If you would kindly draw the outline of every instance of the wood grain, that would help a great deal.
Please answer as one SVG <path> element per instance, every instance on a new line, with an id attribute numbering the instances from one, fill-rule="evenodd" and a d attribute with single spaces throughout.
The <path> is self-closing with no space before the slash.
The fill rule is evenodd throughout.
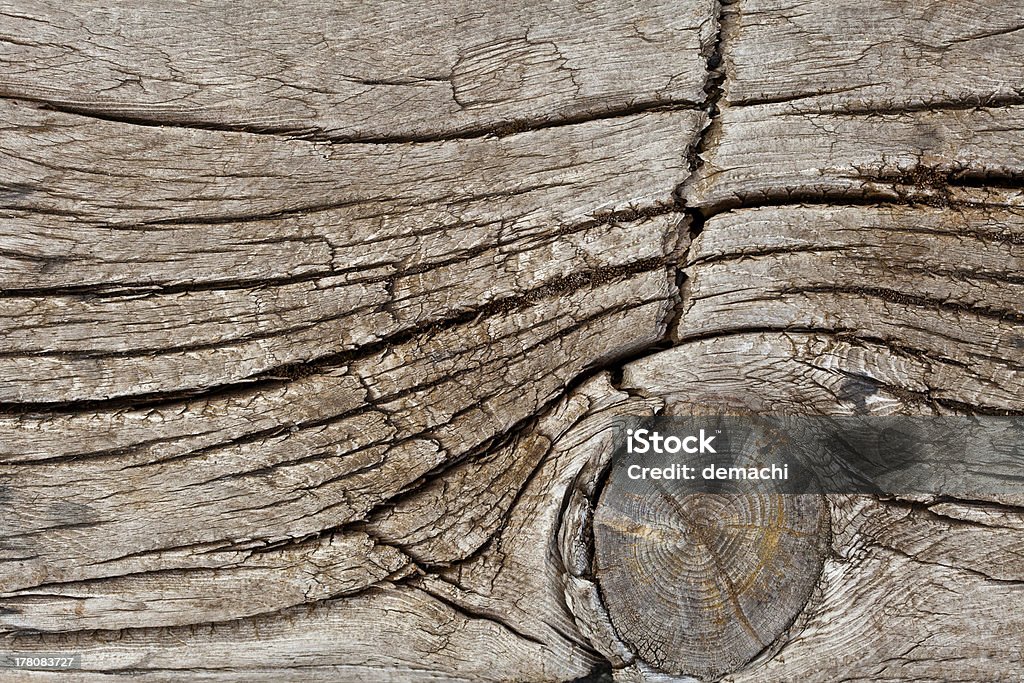
<path id="1" fill-rule="evenodd" d="M 1024 16 L 1006 3 L 728 1 L 514 2 L 500 8 L 453 3 L 256 2 L 122 5 L 24 0 L 0 6 L 0 655 L 81 652 L 81 671 L 0 671 L 3 681 L 575 681 L 794 681 L 1012 681 L 1021 665 L 1024 496 L 772 499 L 782 509 L 649 498 L 647 508 L 620 497 L 607 476 L 617 433 L 632 416 L 767 413 L 838 415 L 1024 414 L 1022 375 Z M 717 534 L 716 519 L 756 528 Z M 801 534 L 774 538 L 781 517 Z"/>
<path id="2" fill-rule="evenodd" d="M 993 0 L 975 0 L 954 4 L 915 0 L 875 0 L 868 5 L 814 0 L 797 5 L 779 0 L 740 0 L 730 4 L 723 54 L 729 72 L 724 95 L 729 104 L 742 105 L 782 100 L 803 111 L 831 111 L 965 108 L 996 101 L 1021 103 L 1024 78 L 1018 66 L 1024 57 L 1024 11 Z"/>
<path id="3" fill-rule="evenodd" d="M 16 216 L 0 234 L 8 287 L 0 303 L 2 329 L 0 402 L 55 403 L 220 387 L 328 356 L 355 351 L 440 322 L 487 312 L 487 307 L 513 308 L 548 287 L 561 291 L 623 272 L 657 269 L 674 258 L 679 220 L 670 216 L 636 222 L 636 216 L 671 209 L 673 190 L 689 173 L 682 152 L 702 119 L 694 112 L 648 114 L 525 133 L 504 138 L 419 144 L 339 146 L 217 132 L 133 127 L 7 104 L 15 134 L 4 139 L 3 151 L 13 163 L 3 172 L 22 188 L 3 202 Z M 46 241 L 23 248 L 41 221 L 48 225 Z M 115 157 L 123 176 L 114 189 L 104 171 Z M 59 143 L 62 162 L 45 161 Z M 231 253 L 245 256 L 241 270 Z"/>
<path id="4" fill-rule="evenodd" d="M 795 111 L 786 103 L 756 106 L 724 108 L 709 136 L 699 174 L 686 190 L 687 203 L 712 212 L 744 205 L 799 203 L 803 201 L 871 201 L 912 202 L 938 205 L 967 203 L 1021 205 L 1024 149 L 1024 108 L 1019 106 L 902 112 L 810 113 Z"/>
<path id="5" fill-rule="evenodd" d="M 610 453 L 617 415 L 650 414 L 659 402 L 631 397 L 610 387 L 608 374 L 599 374 L 572 392 L 497 451 L 513 462 L 535 462 L 533 472 L 515 484 L 513 499 L 498 526 L 471 529 L 479 538 L 477 546 L 461 548 L 446 569 L 417 564 L 395 548 L 353 529 L 275 545 L 249 542 L 222 549 L 198 546 L 177 549 L 179 566 L 190 555 L 190 569 L 144 571 L 145 555 L 103 564 L 113 576 L 76 583 L 58 583 L 4 594 L 5 602 L 19 611 L 2 621 L 8 646 L 20 652 L 74 649 L 83 653 L 86 673 L 67 676 L 68 680 L 91 680 L 88 673 L 148 679 L 238 680 L 238 676 L 270 676 L 272 670 L 312 681 L 334 675 L 391 680 L 508 680 L 510 670 L 516 680 L 563 680 L 586 674 L 598 661 L 564 604 L 568 574 L 552 545 L 561 523 L 559 502 L 582 481 L 597 474 L 592 459 L 596 452 Z M 293 608 L 263 600 L 226 601 L 222 593 L 202 590 L 212 572 L 203 566 L 218 566 L 216 576 L 277 586 L 284 574 L 295 579 L 295 589 L 307 592 Z M 479 466 L 467 461 L 379 509 L 390 525 L 374 521 L 365 527 L 381 533 L 393 532 L 403 518 L 432 524 L 438 506 L 427 507 L 424 520 L 416 502 L 431 498 L 451 472 L 456 483 Z M 153 602 L 150 608 L 115 609 L 129 600 Z M 167 568 L 176 551 L 148 558 Z M 271 611 L 240 619 L 254 605 Z M 440 529 L 434 542 L 463 532 Z M 145 629 L 133 625 L 140 615 L 150 623 Z M 412 551 L 424 558 L 422 546 L 411 543 Z M 117 639 L 95 636 L 103 632 L 121 634 Z M 58 618 L 68 610 L 79 613 L 75 618 Z M 368 566 L 348 566 L 356 558 Z M 175 608 L 171 598 L 187 601 Z M 284 590 L 274 600 L 288 600 Z"/>
<path id="6" fill-rule="evenodd" d="M 793 206 L 735 209 L 710 217 L 689 251 L 676 347 L 632 362 L 625 367 L 622 388 L 664 399 L 667 413 L 907 414 L 1022 413 L 1019 367 L 1022 322 L 1018 287 L 1020 212 L 1000 207 Z M 962 678 L 1009 681 L 1020 649 L 1021 573 L 1019 554 L 1022 497 L 982 493 L 977 500 L 883 500 L 829 495 L 833 541 L 818 586 L 794 628 L 797 633 L 722 681 L 794 680 L 911 681 Z M 624 680 L 658 679 L 641 665 L 624 668 Z M 988 624 L 983 634 L 976 626 L 976 618 Z"/>
<path id="7" fill-rule="evenodd" d="M 713 680 L 741 667 L 774 643 L 804 608 L 821 572 L 823 536 L 827 534 L 828 518 L 821 496 L 793 496 L 765 493 L 716 494 L 696 493 L 684 494 L 663 482 L 646 481 L 639 485 L 613 478 L 601 493 L 594 517 L 594 569 L 612 623 L 639 658 L 663 671 Z"/>
<path id="8" fill-rule="evenodd" d="M 714 35 L 711 0 L 690 0 L 679 5 L 647 0 L 548 3 L 512 2 L 495 11 L 448 0 L 437 4 L 386 2 L 368 12 L 362 3 L 313 1 L 228 4 L 209 1 L 172 6 L 150 0 L 116 8 L 91 0 L 78 0 L 72 8 L 59 2 L 33 0 L 11 4 L 3 10 L 0 39 L 5 67 L 0 78 L 0 95 L 42 102 L 77 113 L 140 123 L 301 135 L 342 140 L 437 138 L 598 116 L 623 110 L 671 104 L 699 104 L 704 100 L 705 58 Z"/>
<path id="9" fill-rule="evenodd" d="M 815 365 L 830 371 L 846 398 L 872 402 L 872 388 L 891 389 L 935 407 L 970 406 L 1021 411 L 1023 380 L 1020 363 L 1024 326 L 1020 273 L 1023 263 L 1018 245 L 1024 232 L 1024 216 L 1019 211 L 981 208 L 951 211 L 924 207 L 768 207 L 724 213 L 711 219 L 689 253 L 686 304 L 676 332 L 681 340 L 767 330 L 808 332 L 833 338 L 828 346 L 845 355 L 849 363 Z M 866 344 L 886 347 L 891 369 L 871 367 L 882 363 L 855 356 Z"/>
<path id="10" fill-rule="evenodd" d="M 660 338 L 670 306 L 670 284 L 662 271 L 633 277 L 537 303 L 528 308 L 416 339 L 341 367 L 286 384 L 263 410 L 271 427 L 261 430 L 248 420 L 253 408 L 248 394 L 214 403 L 174 404 L 114 418 L 151 421 L 145 442 L 88 457 L 77 456 L 58 462 L 16 462 L 3 466 L 8 495 L 11 511 L 3 523 L 18 536 L 4 551 L 4 582 L 11 587 L 107 575 L 110 561 L 180 546 L 257 540 L 269 543 L 306 536 L 359 518 L 441 464 L 465 455 L 534 414 L 590 365 Z M 209 411 L 231 426 L 197 448 L 192 438 L 173 445 L 174 434 L 215 428 L 203 413 Z M 319 414 L 295 423 L 295 403 L 312 405 Z M 61 438 L 70 436 L 59 419 L 44 418 L 43 430 L 56 427 Z M 607 297 L 632 303 L 607 310 L 600 304 Z M 31 429 L 36 418 L 18 419 Z"/>
<path id="11" fill-rule="evenodd" d="M 706 410 L 708 404 L 751 411 L 874 413 L 953 413 L 980 410 L 1022 412 L 1020 358 L 1022 322 L 1019 287 L 1021 215 L 1016 209 L 879 206 L 786 206 L 734 210 L 711 218 L 689 251 L 682 312 L 676 330 L 679 346 L 626 367 L 626 385 L 655 394 L 676 394 L 695 410 Z"/>
<path id="12" fill-rule="evenodd" d="M 794 639 L 771 660 L 726 680 L 731 682 L 793 680 L 808 676 L 815 680 L 886 681 L 940 681 L 958 677 L 1005 682 L 1014 680 L 1021 644 L 1021 608 L 1024 604 L 1018 548 L 1020 541 L 1020 510 L 1009 516 L 1005 525 L 991 517 L 992 525 L 975 526 L 964 520 L 986 508 L 974 504 L 946 506 L 944 512 L 955 512 L 950 517 L 935 512 L 938 506 L 900 506 L 855 498 L 835 501 L 833 514 L 840 520 L 836 528 L 845 532 L 835 539 L 835 556 L 826 563 L 820 588 L 821 602 L 811 613 L 799 639 Z M 978 629 L 976 619 L 983 619 L 987 627 Z M 1016 568 L 1007 573 L 1006 562 Z"/>

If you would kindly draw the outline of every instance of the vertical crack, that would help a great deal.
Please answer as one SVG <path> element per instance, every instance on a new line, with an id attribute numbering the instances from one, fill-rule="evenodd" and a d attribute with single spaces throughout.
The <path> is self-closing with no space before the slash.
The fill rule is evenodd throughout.
<path id="1" fill-rule="evenodd" d="M 706 61 L 706 74 L 704 87 L 707 121 L 694 142 L 688 149 L 686 154 L 689 172 L 686 180 L 677 186 L 674 193 L 675 210 L 687 216 L 688 228 L 686 249 L 679 249 L 676 262 L 671 266 L 675 269 L 676 298 L 674 309 L 668 319 L 665 334 L 661 344 L 669 348 L 679 342 L 677 331 L 687 304 L 687 275 L 680 262 L 684 257 L 689 245 L 702 233 L 707 216 L 700 208 L 688 206 L 686 202 L 686 190 L 689 184 L 695 180 L 704 164 L 703 153 L 718 137 L 720 108 L 719 104 L 723 95 L 726 76 L 724 45 L 726 9 L 731 0 L 722 0 L 716 4 L 715 31 L 711 40 L 704 46 L 703 55 Z"/>
<path id="2" fill-rule="evenodd" d="M 632 361 L 676 345 L 679 341 L 676 331 L 687 305 L 687 275 L 682 266 L 690 243 L 702 232 L 707 216 L 700 208 L 688 206 L 686 202 L 686 189 L 697 176 L 704 163 L 702 155 L 718 138 L 720 106 L 727 74 L 724 55 L 724 44 L 726 28 L 727 8 L 735 0 L 718 0 L 714 18 L 715 30 L 713 36 L 702 48 L 702 55 L 706 61 L 704 110 L 708 120 L 686 152 L 688 170 L 687 179 L 677 185 L 673 193 L 673 204 L 672 211 L 686 216 L 687 222 L 686 235 L 680 235 L 673 253 L 666 264 L 670 274 L 674 274 L 676 289 L 672 310 L 666 318 L 666 328 L 661 339 L 627 358 L 621 359 L 616 365 L 605 368 L 610 372 L 611 386 L 620 391 L 624 391 L 621 384 L 625 365 Z"/>
<path id="3" fill-rule="evenodd" d="M 697 238 L 703 230 L 707 216 L 700 208 L 688 206 L 686 202 L 686 189 L 698 176 L 704 164 L 703 153 L 719 138 L 720 120 L 720 101 L 723 96 L 726 71 L 724 52 L 727 7 L 733 0 L 721 0 L 716 3 L 715 33 L 703 50 L 706 61 L 706 75 L 704 87 L 707 122 L 687 152 L 689 173 L 686 181 L 677 186 L 674 195 L 676 210 L 686 215 L 688 220 L 688 245 Z M 687 274 L 680 263 L 676 263 L 677 301 L 666 330 L 665 343 L 670 346 L 679 342 L 677 331 L 687 304 Z"/>
<path id="4" fill-rule="evenodd" d="M 629 388 L 622 387 L 624 368 L 630 361 L 639 359 L 659 350 L 670 348 L 680 342 L 676 332 L 688 302 L 687 274 L 683 267 L 691 243 L 702 232 L 707 216 L 697 207 L 688 206 L 686 200 L 686 188 L 698 175 L 704 163 L 703 154 L 718 138 L 720 106 L 726 78 L 724 47 L 726 8 L 733 0 L 720 0 L 716 4 L 714 35 L 704 47 L 703 54 L 706 60 L 706 73 L 704 89 L 707 121 L 692 144 L 685 152 L 689 172 L 686 179 L 676 187 L 673 196 L 673 210 L 686 216 L 686 233 L 679 236 L 671 258 L 667 264 L 670 274 L 674 273 L 676 292 L 673 309 L 667 317 L 664 337 L 631 358 L 624 359 L 610 369 L 610 383 L 616 390 L 635 395 Z M 607 603 L 603 588 L 594 573 L 594 531 L 591 518 L 583 532 L 587 541 L 588 571 L 586 577 L 595 587 L 601 608 L 611 624 L 605 607 Z M 611 472 L 610 465 L 598 474 L 591 494 L 587 496 L 591 511 L 596 509 Z M 608 681 L 612 670 L 616 668 L 609 660 L 604 668 L 595 670 L 591 677 L 582 680 Z M 644 668 L 642 662 L 627 662 L 626 666 Z M 622 643 L 619 633 L 613 634 Z"/>
<path id="5" fill-rule="evenodd" d="M 724 40 L 726 28 L 727 8 L 731 0 L 722 0 L 717 3 L 716 30 L 713 38 L 705 48 L 705 53 L 707 73 L 704 88 L 706 105 L 705 110 L 709 120 L 688 152 L 689 174 L 687 181 L 677 187 L 675 195 L 678 209 L 686 213 L 690 218 L 690 233 L 692 239 L 698 236 L 702 230 L 706 216 L 699 208 L 686 206 L 685 189 L 698 175 L 704 164 L 703 154 L 718 137 L 718 131 L 720 127 L 720 101 L 723 96 L 726 71 L 724 52 Z"/>

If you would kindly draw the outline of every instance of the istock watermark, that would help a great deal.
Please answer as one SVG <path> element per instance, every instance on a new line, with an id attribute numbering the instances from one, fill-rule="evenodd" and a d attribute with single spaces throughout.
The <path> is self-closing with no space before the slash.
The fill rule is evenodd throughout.
<path id="1" fill-rule="evenodd" d="M 619 423 L 611 476 L 633 481 L 670 481 L 683 492 L 757 489 L 782 493 L 862 493 L 897 496 L 910 495 L 953 496 L 969 500 L 1024 499 L 1024 416 L 952 416 L 930 417 L 887 416 L 839 417 L 799 416 L 714 416 L 668 417 L 630 417 Z"/>

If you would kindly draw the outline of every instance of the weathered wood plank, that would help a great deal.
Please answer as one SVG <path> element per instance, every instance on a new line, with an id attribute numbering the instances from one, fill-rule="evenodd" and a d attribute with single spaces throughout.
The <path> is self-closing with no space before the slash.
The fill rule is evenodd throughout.
<path id="1" fill-rule="evenodd" d="M 264 421 L 251 424 L 255 398 L 248 394 L 211 403 L 182 403 L 107 417 L 114 422 L 145 423 L 140 451 L 130 441 L 98 458 L 68 456 L 58 463 L 13 459 L 2 469 L 11 514 L 2 519 L 5 534 L 14 536 L 4 550 L 0 571 L 10 588 L 107 575 L 109 561 L 175 547 L 216 542 L 276 542 L 300 537 L 358 519 L 440 464 L 472 451 L 540 410 L 586 369 L 661 339 L 671 310 L 674 284 L 663 270 L 593 285 L 513 311 L 419 338 L 291 384 L 262 402 Z M 40 430 L 68 440 L 70 423 L 85 433 L 81 443 L 102 441 L 111 422 L 27 416 L 6 418 L 25 425 L 24 440 L 34 441 Z M 294 402 L 316 412 L 295 423 Z M 186 434 L 186 446 L 170 444 L 178 433 Z"/>
<path id="2" fill-rule="evenodd" d="M 593 463 L 609 457 L 619 421 L 626 415 L 647 415 L 659 409 L 662 402 L 630 395 L 612 388 L 608 374 L 601 373 L 581 386 L 524 432 L 518 441 L 529 449 L 537 436 L 551 443 L 549 451 L 521 491 L 499 534 L 485 547 L 460 564 L 412 580 L 414 584 L 466 606 L 470 611 L 496 615 L 522 633 L 536 634 L 542 641 L 576 643 L 587 651 L 595 668 L 600 660 L 594 645 L 583 636 L 580 615 L 569 612 L 566 606 L 567 583 L 570 578 L 567 559 L 560 554 L 557 541 L 563 521 L 562 514 L 571 491 L 600 473 Z"/>
<path id="3" fill-rule="evenodd" d="M 758 106 L 724 108 L 709 135 L 702 157 L 703 165 L 686 192 L 687 203 L 711 211 L 761 203 L 793 203 L 808 200 L 884 200 L 944 204 L 961 201 L 1021 204 L 1021 180 L 1024 176 L 1024 108 L 1018 106 L 894 113 L 808 113 L 793 111 L 786 103 Z M 980 185 L 975 198 L 960 198 L 948 185 Z"/>
<path id="4" fill-rule="evenodd" d="M 689 251 L 683 308 L 676 331 L 680 346 L 626 368 L 627 385 L 656 394 L 685 390 L 687 405 L 700 411 L 702 402 L 757 411 L 811 412 L 956 412 L 975 409 L 1023 411 L 1020 355 L 1022 322 L 1019 243 L 1024 224 L 1018 210 L 987 208 L 948 210 L 925 207 L 831 207 L 795 206 L 736 210 L 712 217 Z"/>
<path id="5" fill-rule="evenodd" d="M 204 563 L 208 568 L 174 569 L 155 569 L 79 582 L 59 583 L 3 592 L 0 598 L 5 610 L 0 616 L 0 632 L 59 632 L 154 627 L 228 621 L 355 593 L 387 581 L 394 581 L 415 572 L 415 565 L 397 548 L 377 544 L 363 533 L 338 533 L 272 550 L 211 550 Z M 273 586 L 273 591 L 263 594 L 267 586 Z"/>
<path id="6" fill-rule="evenodd" d="M 36 629 L 45 624 L 65 632 L 8 634 L 7 645 L 23 652 L 73 648 L 82 652 L 85 671 L 102 672 L 105 680 L 133 677 L 173 680 L 191 674 L 198 680 L 230 680 L 241 672 L 258 677 L 269 669 L 314 680 L 332 666 L 338 675 L 379 680 L 430 680 L 433 675 L 453 680 L 564 680 L 585 674 L 600 661 L 580 632 L 564 601 L 568 574 L 553 545 L 562 523 L 560 503 L 581 478 L 596 477 L 593 454 L 610 451 L 617 416 L 649 413 L 660 405 L 654 400 L 631 397 L 610 387 L 608 375 L 602 373 L 573 391 L 500 450 L 511 460 L 535 460 L 535 472 L 514 485 L 514 503 L 505 506 L 498 526 L 466 520 L 466 529 L 484 533 L 482 553 L 466 546 L 459 553 L 461 562 L 437 573 L 409 575 L 401 554 L 358 533 L 261 551 L 234 551 L 231 568 L 288 566 L 299 573 L 307 566 L 329 560 L 324 551 L 339 544 L 354 548 L 368 543 L 389 558 L 373 569 L 374 577 L 349 578 L 374 584 L 353 597 L 310 598 L 314 604 L 204 626 L 139 629 L 132 621 L 137 615 L 94 609 L 132 596 L 121 593 L 126 585 L 145 586 L 147 581 L 160 581 L 169 594 L 149 596 L 153 600 L 191 597 L 197 623 L 205 621 L 211 607 L 225 608 L 224 597 L 190 592 L 206 574 L 198 572 L 140 574 L 89 582 L 88 619 L 52 620 L 53 601 L 44 614 L 28 610 L 4 624 Z M 419 515 L 416 500 L 431 499 L 438 490 L 434 482 L 450 478 L 457 484 L 474 465 L 468 460 L 464 468 L 453 468 L 390 507 L 389 521 Z M 81 630 L 85 623 L 120 630 L 117 639 L 98 638 Z M 48 585 L 51 595 L 76 595 L 82 584 Z M 3 595 L 15 607 L 22 606 L 35 590 Z M 344 589 L 337 584 L 314 587 L 316 591 Z M 91 680 L 88 675 L 71 675 L 67 680 Z M 295 565 L 296 553 L 313 552 Z M 432 524 L 435 516 L 431 506 L 425 523 Z M 387 531 L 388 524 L 369 525 Z"/>
<path id="7" fill-rule="evenodd" d="M 624 386 L 649 395 L 666 397 L 680 414 L 836 414 L 840 415 L 875 414 L 942 414 L 947 411 L 926 399 L 928 368 L 925 362 L 899 354 L 887 345 L 863 340 L 843 339 L 829 333 L 808 333 L 786 330 L 763 332 L 751 331 L 691 341 L 624 367 Z"/>
<path id="8" fill-rule="evenodd" d="M 315 676 L 331 671 L 336 679 L 357 680 L 413 681 L 434 679 L 502 681 L 509 666 L 524 680 L 559 681 L 586 673 L 585 658 L 570 649 L 554 649 L 517 635 L 494 620 L 473 616 L 410 585 L 369 590 L 357 596 L 298 607 L 275 615 L 197 627 L 134 629 L 105 635 L 86 632 L 9 638 L 6 646 L 25 652 L 50 650 L 82 652 L 84 669 L 81 673 L 62 673 L 62 679 L 84 681 L 109 680 L 248 680 L 250 669 L 259 674 L 303 680 L 308 669 Z M 27 680 L 46 680 L 45 674 Z"/>
<path id="9" fill-rule="evenodd" d="M 1024 628 L 1024 574 L 1021 570 L 1019 528 L 978 527 L 950 518 L 943 519 L 924 506 L 917 510 L 909 510 L 862 498 L 836 498 L 834 507 L 835 527 L 834 555 L 826 564 L 819 588 L 818 604 L 811 606 L 799 637 L 792 640 L 773 658 L 727 680 L 737 683 L 788 680 L 909 681 L 984 680 L 1008 682 L 1016 678 Z M 1019 526 L 1019 510 L 1014 516 Z"/>
<path id="10" fill-rule="evenodd" d="M 398 545 L 419 562 L 435 566 L 443 566 L 466 558 L 481 549 L 505 523 L 508 514 L 526 483 L 536 472 L 542 460 L 551 449 L 551 438 L 540 428 L 526 432 L 523 438 L 494 449 L 481 457 L 471 459 L 459 464 L 397 501 L 389 504 L 373 514 L 366 527 L 376 537 Z M 474 505 L 465 504 L 470 499 Z"/>
<path id="11" fill-rule="evenodd" d="M 705 62 L 714 35 L 713 0 L 690 0 L 680 5 L 646 0 L 547 3 L 515 2 L 503 5 L 500 12 L 483 10 L 450 0 L 434 4 L 388 2 L 369 12 L 362 3 L 313 1 L 230 4 L 212 2 L 173 6 L 150 0 L 116 8 L 91 0 L 80 0 L 72 7 L 46 0 L 7 3 L 0 16 L 0 55 L 5 67 L 0 75 L 0 96 L 36 100 L 72 111 L 145 123 L 315 135 L 341 139 L 385 139 L 448 136 L 594 116 L 616 111 L 674 103 L 700 103 L 704 100 Z"/>
<path id="12" fill-rule="evenodd" d="M 834 336 L 833 348 L 845 342 L 851 350 L 861 342 L 890 347 L 886 357 L 906 361 L 892 372 L 882 373 L 852 365 L 832 369 L 851 389 L 859 383 L 869 395 L 872 387 L 896 387 L 926 402 L 1015 410 L 1023 410 L 1024 380 L 1020 362 L 1024 331 L 1021 245 L 1024 241 L 1024 214 L 1012 210 L 964 208 L 956 211 L 894 206 L 886 207 L 789 207 L 740 210 L 713 217 L 693 244 L 689 256 L 684 308 L 676 334 L 682 340 L 755 331 L 810 331 Z M 911 372 L 907 366 L 919 366 L 923 372 Z"/>
<path id="13" fill-rule="evenodd" d="M 1022 320 L 1019 289 L 1021 216 L 1019 210 L 991 207 L 938 208 L 891 206 L 788 206 L 739 209 L 712 216 L 690 247 L 676 347 L 632 362 L 624 370 L 622 388 L 665 400 L 667 413 L 916 414 L 1024 411 L 1019 370 Z M 817 588 L 790 636 L 723 681 L 823 680 L 1012 680 L 1012 665 L 1019 657 L 1024 575 L 1020 559 L 1021 500 L 992 495 L 1000 504 L 971 501 L 881 501 L 864 497 L 830 496 L 832 547 Z M 623 669 L 622 680 L 659 680 L 638 661 Z"/>
<path id="14" fill-rule="evenodd" d="M 786 100 L 795 109 L 809 111 L 876 110 L 967 106 L 996 101 L 1023 101 L 1024 76 L 1019 67 L 1024 58 L 1024 14 L 1020 7 L 993 0 L 973 0 L 954 4 L 915 0 L 877 0 L 867 5 L 820 0 L 811 0 L 796 4 L 782 0 L 739 0 L 729 5 L 723 49 L 727 75 L 725 98 L 730 105 Z"/>
<path id="15" fill-rule="evenodd" d="M 686 528 L 663 543 L 647 512 L 615 499 L 605 477 L 619 420 L 628 415 L 738 412 L 844 414 L 1024 413 L 1021 371 L 1024 218 L 1021 13 L 986 0 L 955 6 L 881 0 L 868 9 L 818 0 L 794 6 L 771 0 L 514 4 L 495 12 L 453 4 L 387 3 L 371 13 L 355 2 L 172 7 L 147 1 L 123 7 L 31 1 L 0 7 L 0 580 L 0 632 L 5 652 L 82 652 L 82 673 L 25 673 L 23 680 L 567 681 L 612 666 L 618 680 L 671 681 L 668 670 L 741 681 L 1009 680 L 1023 646 L 1022 500 L 884 500 L 832 495 L 807 543 L 774 564 L 765 537 L 747 533 L 703 583 L 686 571 L 709 527 L 741 507 L 685 515 L 666 498 L 655 517 Z M 712 604 L 739 574 L 753 579 L 737 613 Z M 676 602 L 643 584 L 659 569 Z M 684 258 L 689 220 L 700 234 Z"/>
<path id="16" fill-rule="evenodd" d="M 18 102 L 0 101 L 6 131 L 2 140 L 4 209 L 67 217 L 87 226 L 146 228 L 151 232 L 196 224 L 266 221 L 268 231 L 255 234 L 273 240 L 278 218 L 306 218 L 302 214 L 356 207 L 355 213 L 338 212 L 333 218 L 362 219 L 349 239 L 338 239 L 338 247 L 369 240 L 366 234 L 386 216 L 395 213 L 397 225 L 383 225 L 385 238 L 414 232 L 413 227 L 458 225 L 457 217 L 486 224 L 504 216 L 518 223 L 543 203 L 545 213 L 528 219 L 571 223 L 600 214 L 664 203 L 667 194 L 688 175 L 685 151 L 706 115 L 691 110 L 652 112 L 541 129 L 504 136 L 420 143 L 370 144 L 337 144 L 217 131 L 141 127 L 123 123 L 87 119 Z M 304 227 L 315 235 L 339 227 L 321 219 Z M 210 238 L 199 238 L 195 247 L 200 254 L 212 247 Z M 251 228 L 241 227 L 240 237 L 254 234 Z M 422 212 L 414 218 L 407 215 L 413 208 Z M 432 248 L 451 246 L 443 241 Z"/>
<path id="17" fill-rule="evenodd" d="M 681 149 L 689 145 L 702 118 L 695 112 L 649 114 L 542 130 L 503 138 L 402 145 L 332 145 L 264 138 L 242 142 L 240 133 L 149 129 L 108 122 L 82 124 L 70 116 L 7 106 L 23 116 L 3 146 L 14 163 L 4 171 L 5 182 L 22 187 L 3 202 L 33 223 L 53 212 L 70 212 L 74 218 L 47 232 L 52 238 L 25 251 L 22 219 L 14 218 L 0 233 L 7 297 L 0 299 L 2 329 L 0 401 L 47 403 L 198 389 L 227 384 L 375 343 L 399 333 L 540 291 L 547 285 L 569 290 L 581 279 L 611 277 L 617 269 L 658 268 L 675 257 L 679 220 L 671 216 L 629 223 L 638 214 L 671 210 L 673 189 L 689 174 Z M 103 170 L 119 155 L 123 177 L 114 192 Z M 299 242 L 311 246 L 278 263 L 268 244 L 281 249 Z M 258 245 L 240 274 L 230 255 L 254 242 Z M 62 140 L 60 162 L 49 162 L 53 145 Z M 30 133 L 53 124 L 65 133 Z M 65 287 L 85 288 L 85 292 L 62 293 Z"/>

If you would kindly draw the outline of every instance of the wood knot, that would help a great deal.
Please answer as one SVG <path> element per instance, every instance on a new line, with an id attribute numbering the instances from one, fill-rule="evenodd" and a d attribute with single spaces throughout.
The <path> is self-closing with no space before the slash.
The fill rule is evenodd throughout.
<path id="1" fill-rule="evenodd" d="M 828 524 L 828 508 L 822 496 L 763 493 L 684 493 L 672 490 L 664 481 L 650 481 L 639 487 L 618 482 L 614 476 L 606 485 L 596 506 L 594 522 L 594 570 L 611 622 L 621 639 L 648 665 L 667 673 L 713 679 L 738 670 L 774 644 L 803 610 L 820 575 Z"/>

